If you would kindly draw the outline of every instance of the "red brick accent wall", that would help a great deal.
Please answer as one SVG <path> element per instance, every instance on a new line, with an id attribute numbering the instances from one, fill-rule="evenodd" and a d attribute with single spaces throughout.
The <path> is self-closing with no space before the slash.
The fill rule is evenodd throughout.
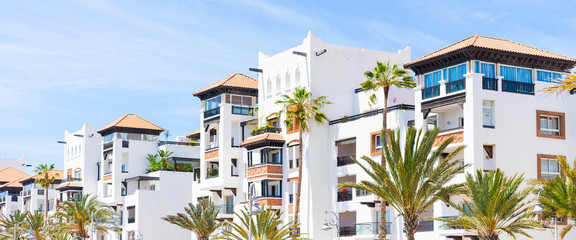
<path id="1" fill-rule="evenodd" d="M 209 159 L 216 158 L 219 156 L 219 149 L 216 149 L 211 151 L 205 152 L 205 160 Z"/>
<path id="2" fill-rule="evenodd" d="M 265 198 L 261 199 L 258 199 L 258 202 L 260 206 L 265 206 L 263 205 L 270 206 L 282 206 L 282 199 L 276 198 Z"/>

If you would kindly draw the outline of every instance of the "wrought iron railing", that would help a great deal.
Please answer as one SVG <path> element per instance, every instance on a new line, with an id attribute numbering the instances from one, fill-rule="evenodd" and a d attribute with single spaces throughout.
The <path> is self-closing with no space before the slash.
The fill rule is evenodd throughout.
<path id="1" fill-rule="evenodd" d="M 250 115 L 254 113 L 253 108 L 248 106 L 241 106 L 233 105 L 232 108 L 232 114 L 243 115 Z"/>
<path id="2" fill-rule="evenodd" d="M 279 133 L 281 132 L 281 128 L 266 126 L 258 128 L 256 128 L 252 129 L 251 134 L 253 136 L 255 136 L 266 133 Z"/>
<path id="3" fill-rule="evenodd" d="M 424 88 L 420 91 L 422 91 L 422 99 L 425 99 L 438 96 L 440 95 L 440 87 L 441 86 L 437 85 L 435 86 Z"/>
<path id="4" fill-rule="evenodd" d="M 189 146 L 199 146 L 199 143 L 197 142 L 188 142 L 170 141 L 159 141 L 158 146 L 169 145 Z"/>
<path id="5" fill-rule="evenodd" d="M 466 79 L 461 79 L 459 80 L 453 81 L 446 83 L 446 92 L 447 94 L 450 93 L 462 90 L 466 89 L 465 88 L 465 83 Z"/>
<path id="6" fill-rule="evenodd" d="M 498 91 L 498 79 L 494 78 L 491 78 L 483 77 L 483 84 L 482 82 L 483 89 L 490 90 Z"/>
<path id="7" fill-rule="evenodd" d="M 367 223 L 359 223 L 355 224 L 355 235 L 377 235 L 379 232 L 379 222 L 369 222 Z M 387 232 L 390 233 L 390 229 L 391 223 L 387 221 L 386 226 Z"/>
<path id="8" fill-rule="evenodd" d="M 204 118 L 207 118 L 220 114 L 220 107 L 217 108 L 216 108 L 206 111 L 204 111 Z"/>
<path id="9" fill-rule="evenodd" d="M 534 95 L 534 84 L 532 83 L 517 82 L 515 81 L 502 80 L 502 91 L 505 92 L 517 93 L 521 94 Z"/>
<path id="10" fill-rule="evenodd" d="M 361 118 L 368 117 L 380 114 L 383 112 L 383 109 L 379 109 L 375 110 L 350 116 L 347 116 L 342 118 L 329 121 L 329 125 L 330 125 L 351 121 L 353 121 Z M 388 107 L 387 110 L 388 112 L 396 110 L 414 110 L 414 105 L 398 104 L 400 105 L 396 105 Z"/>

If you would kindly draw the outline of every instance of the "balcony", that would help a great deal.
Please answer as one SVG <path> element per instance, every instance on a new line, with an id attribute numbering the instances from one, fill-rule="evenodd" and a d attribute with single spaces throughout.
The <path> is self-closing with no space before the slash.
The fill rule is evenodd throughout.
<path id="1" fill-rule="evenodd" d="M 422 91 L 422 99 L 425 99 L 439 96 L 440 94 L 440 85 L 437 85 L 435 86 L 424 88 L 420 91 Z"/>
<path id="2" fill-rule="evenodd" d="M 113 147 L 113 141 L 109 141 L 111 142 L 104 143 L 103 146 L 103 150 L 105 150 Z"/>
<path id="3" fill-rule="evenodd" d="M 356 156 L 355 155 L 351 155 L 349 156 L 338 156 L 337 159 L 337 165 L 338 167 L 348 165 L 355 164 L 354 160 L 352 159 Z"/>
<path id="4" fill-rule="evenodd" d="M 482 84 L 483 89 L 487 90 L 491 90 L 498 91 L 498 79 L 494 78 L 491 78 L 483 77 L 482 80 L 483 81 Z"/>
<path id="5" fill-rule="evenodd" d="M 515 81 L 502 80 L 502 92 L 520 93 L 518 94 L 534 95 L 534 84 L 532 83 L 517 82 Z"/>
<path id="6" fill-rule="evenodd" d="M 82 178 L 66 178 L 62 180 L 62 183 L 73 182 L 82 182 Z"/>
<path id="7" fill-rule="evenodd" d="M 170 141 L 159 141 L 158 146 L 170 145 L 183 146 L 199 146 L 199 143 L 195 142 L 188 142 Z"/>
<path id="8" fill-rule="evenodd" d="M 426 219 L 427 220 L 422 220 L 420 221 L 417 229 L 416 232 L 429 232 L 434 231 L 434 220 L 430 220 Z"/>
<path id="9" fill-rule="evenodd" d="M 220 107 L 218 107 L 213 109 L 205 111 L 204 112 L 203 114 L 205 119 L 210 117 L 215 116 L 220 114 Z"/>
<path id="10" fill-rule="evenodd" d="M 241 115 L 252 115 L 253 111 L 254 113 L 254 108 L 247 106 L 241 106 L 233 105 L 232 108 L 232 114 Z"/>
<path id="11" fill-rule="evenodd" d="M 439 225 L 438 230 L 460 230 L 465 228 L 457 227 L 453 227 L 445 225 L 445 223 L 443 222 L 439 222 Z M 461 216 L 445 216 L 440 218 L 448 219 L 446 218 L 458 218 Z"/>
<path id="12" fill-rule="evenodd" d="M 342 188 L 338 190 L 337 195 L 337 202 L 342 202 L 354 200 L 353 199 L 352 189 L 350 188 Z"/>
<path id="13" fill-rule="evenodd" d="M 208 168 L 207 170 L 207 174 L 206 179 L 215 178 L 217 178 L 219 175 L 219 169 L 217 168 Z"/>
<path id="14" fill-rule="evenodd" d="M 340 236 L 342 237 L 346 237 L 364 235 L 378 235 L 379 231 L 379 223 L 377 222 L 370 222 L 366 223 L 359 223 L 352 225 L 346 226 L 342 226 L 340 229 Z M 387 232 L 390 233 L 390 230 L 391 224 L 389 221 L 386 225 Z"/>
<path id="15" fill-rule="evenodd" d="M 447 94 L 459 91 L 464 90 L 466 85 L 465 84 L 466 79 L 459 79 L 459 80 L 448 82 L 446 84 L 446 94 Z"/>
<path id="16" fill-rule="evenodd" d="M 260 135 L 266 133 L 279 133 L 281 132 L 281 128 L 279 128 L 268 126 L 263 126 L 265 127 L 255 128 L 251 131 L 251 135 L 254 136 Z"/>
<path id="17" fill-rule="evenodd" d="M 234 206 L 232 205 L 215 205 L 215 209 L 219 211 L 219 214 L 234 214 Z"/>

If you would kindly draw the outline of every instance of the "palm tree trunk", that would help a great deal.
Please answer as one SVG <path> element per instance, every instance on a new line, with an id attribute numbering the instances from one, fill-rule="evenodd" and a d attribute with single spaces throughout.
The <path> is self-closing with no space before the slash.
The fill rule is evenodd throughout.
<path id="1" fill-rule="evenodd" d="M 413 240 L 415 239 L 414 236 L 417 230 L 419 222 L 418 223 L 417 218 L 410 219 L 406 218 L 404 220 L 404 230 L 406 234 L 408 240 Z"/>
<path id="2" fill-rule="evenodd" d="M 303 152 L 303 132 L 302 126 L 300 126 L 299 133 L 299 138 L 300 144 L 299 149 L 298 170 L 298 179 L 295 204 L 294 217 L 294 231 L 297 231 L 297 227 L 299 222 L 300 204 L 301 192 L 302 182 Z M 293 239 L 295 240 L 297 237 L 297 235 L 294 235 Z"/>
<path id="3" fill-rule="evenodd" d="M 381 164 L 386 171 L 386 161 L 384 152 L 383 148 L 388 146 L 388 136 L 386 132 L 387 128 L 387 111 L 388 93 L 389 87 L 383 87 L 384 95 L 383 119 L 381 134 L 382 134 L 381 138 L 382 144 L 381 142 L 382 147 L 381 156 Z M 386 225 L 386 201 L 383 199 L 381 199 L 380 209 L 379 230 L 379 234 L 378 239 L 382 240 L 386 239 L 387 232 Z"/>
<path id="4" fill-rule="evenodd" d="M 49 201 L 48 197 L 48 193 L 49 187 L 46 187 L 45 190 L 45 194 L 44 192 L 45 196 L 45 219 L 47 222 L 48 217 Z"/>

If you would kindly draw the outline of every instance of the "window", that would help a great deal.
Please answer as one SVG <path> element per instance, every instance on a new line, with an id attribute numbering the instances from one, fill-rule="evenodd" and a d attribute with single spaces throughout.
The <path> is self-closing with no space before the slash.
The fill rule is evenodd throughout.
<path id="1" fill-rule="evenodd" d="M 297 168 L 299 165 L 299 145 L 293 145 L 288 147 L 288 157 L 289 169 Z"/>
<path id="2" fill-rule="evenodd" d="M 500 66 L 500 75 L 503 76 L 503 79 L 509 81 L 521 82 L 526 83 L 532 83 L 532 70 L 523 68 L 504 66 Z"/>
<path id="3" fill-rule="evenodd" d="M 127 206 L 128 216 L 128 223 L 135 223 L 135 217 L 136 219 L 135 212 L 135 206 L 129 206 L 128 208 Z"/>
<path id="4" fill-rule="evenodd" d="M 75 170 L 74 174 L 74 178 L 79 179 L 81 178 L 81 169 L 79 168 Z"/>
<path id="5" fill-rule="evenodd" d="M 299 69 L 296 69 L 295 73 L 294 77 L 295 75 L 295 81 L 294 85 L 295 87 L 299 87 L 301 84 L 301 73 Z"/>
<path id="6" fill-rule="evenodd" d="M 483 100 L 483 126 L 486 128 L 493 128 L 495 127 L 494 114 L 494 101 L 488 100 Z"/>
<path id="7" fill-rule="evenodd" d="M 205 107 L 204 111 L 208 111 L 219 107 L 222 101 L 221 100 L 221 96 L 216 96 L 218 97 L 214 97 L 205 101 Z"/>
<path id="8" fill-rule="evenodd" d="M 559 139 L 565 139 L 565 113 L 546 111 L 537 110 L 537 137 L 543 137 Z"/>
<path id="9" fill-rule="evenodd" d="M 290 90 L 291 86 L 290 78 L 290 74 L 287 72 L 285 76 L 285 91 L 288 92 Z"/>
<path id="10" fill-rule="evenodd" d="M 455 81 L 458 80 L 465 78 L 464 76 L 467 72 L 467 66 L 466 64 L 462 64 L 460 65 L 444 69 L 443 70 L 443 74 L 444 74 L 443 78 L 449 82 Z"/>
<path id="11" fill-rule="evenodd" d="M 230 103 L 234 105 L 247 106 L 252 106 L 253 104 L 253 97 L 251 96 L 245 96 L 230 94 L 226 94 L 225 99 L 226 97 L 225 101 L 226 103 Z"/>
<path id="12" fill-rule="evenodd" d="M 268 77 L 266 83 L 266 93 L 265 91 L 267 98 L 268 98 L 272 96 L 272 82 L 270 78 L 271 77 Z"/>
<path id="13" fill-rule="evenodd" d="M 437 71 L 435 72 L 434 72 L 424 75 L 424 87 L 426 88 L 434 86 L 439 85 L 439 81 L 442 80 L 442 73 L 441 71 Z"/>
<path id="14" fill-rule="evenodd" d="M 210 129 L 210 144 L 215 144 L 216 142 L 217 131 L 214 127 L 213 129 Z"/>
<path id="15" fill-rule="evenodd" d="M 379 131 L 375 131 L 377 132 L 372 132 L 370 137 L 371 139 L 371 155 L 373 156 L 378 155 L 382 153 L 382 145 L 381 132 Z"/>
<path id="16" fill-rule="evenodd" d="M 537 159 L 538 157 L 538 179 L 549 179 L 554 178 L 560 176 L 560 166 L 556 158 L 557 156 L 554 155 L 538 154 Z"/>
<path id="17" fill-rule="evenodd" d="M 276 78 L 276 95 L 280 95 L 281 93 L 281 79 L 279 75 Z"/>
<path id="18" fill-rule="evenodd" d="M 290 126 L 288 126 L 287 133 L 290 134 L 299 132 L 300 128 L 300 123 L 298 119 L 294 119 L 294 120 Z"/>
<path id="19" fill-rule="evenodd" d="M 559 73 L 544 71 L 537 70 L 537 81 L 546 82 L 555 82 L 563 80 L 563 75 Z"/>
<path id="20" fill-rule="evenodd" d="M 437 127 L 438 127 L 438 116 L 436 115 L 432 115 L 434 116 L 429 116 L 426 120 L 428 129 L 433 129 Z"/>
<path id="21" fill-rule="evenodd" d="M 486 160 L 489 160 L 494 158 L 494 145 L 483 145 L 484 152 L 484 156 Z"/>
<path id="22" fill-rule="evenodd" d="M 267 120 L 267 125 L 273 127 L 278 128 L 280 127 L 280 123 L 278 118 L 272 118 L 274 119 Z"/>
<path id="23" fill-rule="evenodd" d="M 475 72 L 484 74 L 484 77 L 491 78 L 495 78 L 495 64 L 479 62 L 480 61 L 476 61 L 475 64 Z"/>

